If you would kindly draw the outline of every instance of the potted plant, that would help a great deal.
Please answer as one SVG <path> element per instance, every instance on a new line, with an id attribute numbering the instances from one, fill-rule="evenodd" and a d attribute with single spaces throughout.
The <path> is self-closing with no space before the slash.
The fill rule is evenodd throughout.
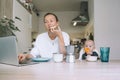
<path id="1" fill-rule="evenodd" d="M 16 31 L 20 31 L 16 25 L 15 27 L 15 22 L 11 19 L 10 19 L 5 16 L 4 17 L 0 19 L 0 37 L 13 36 L 17 36 L 13 33 Z M 21 19 L 17 17 L 14 18 L 17 19 L 21 21 Z"/>

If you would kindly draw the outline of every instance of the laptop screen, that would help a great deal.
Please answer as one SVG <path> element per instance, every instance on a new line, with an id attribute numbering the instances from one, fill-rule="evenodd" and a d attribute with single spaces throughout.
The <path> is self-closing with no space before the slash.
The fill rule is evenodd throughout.
<path id="1" fill-rule="evenodd" d="M 14 36 L 10 36 L 6 37 L 0 37 L 0 63 L 10 64 L 14 65 L 18 65 L 19 64 L 18 59 L 18 55 L 17 44 L 16 37 Z"/>

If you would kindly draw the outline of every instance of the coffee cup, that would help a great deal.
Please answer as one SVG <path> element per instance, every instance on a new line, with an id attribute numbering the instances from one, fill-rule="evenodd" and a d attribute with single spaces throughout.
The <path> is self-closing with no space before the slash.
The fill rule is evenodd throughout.
<path id="1" fill-rule="evenodd" d="M 54 62 L 62 62 L 63 60 L 63 54 L 59 53 L 55 53 L 54 52 L 53 57 Z"/>

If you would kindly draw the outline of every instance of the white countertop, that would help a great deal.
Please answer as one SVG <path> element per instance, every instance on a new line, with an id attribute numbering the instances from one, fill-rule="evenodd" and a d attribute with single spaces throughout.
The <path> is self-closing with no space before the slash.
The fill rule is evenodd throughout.
<path id="1" fill-rule="evenodd" d="M 107 63 L 103 63 L 99 61 L 97 62 L 89 62 L 85 61 L 79 62 L 81 61 L 77 61 L 74 63 L 64 63 L 66 62 L 59 63 L 55 63 L 51 61 L 49 62 L 43 62 L 38 64 L 25 66 L 19 67 L 9 65 L 1 64 L 0 65 L 0 80 L 120 80 L 120 61 L 111 61 Z"/>

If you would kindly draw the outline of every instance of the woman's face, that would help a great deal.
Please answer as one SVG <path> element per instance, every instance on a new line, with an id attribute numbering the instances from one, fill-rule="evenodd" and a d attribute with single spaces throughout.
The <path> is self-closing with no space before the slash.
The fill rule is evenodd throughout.
<path id="1" fill-rule="evenodd" d="M 58 20 L 57 22 L 55 16 L 51 15 L 47 15 L 44 20 L 45 26 L 47 31 L 50 32 L 51 32 L 51 27 L 58 27 Z"/>

